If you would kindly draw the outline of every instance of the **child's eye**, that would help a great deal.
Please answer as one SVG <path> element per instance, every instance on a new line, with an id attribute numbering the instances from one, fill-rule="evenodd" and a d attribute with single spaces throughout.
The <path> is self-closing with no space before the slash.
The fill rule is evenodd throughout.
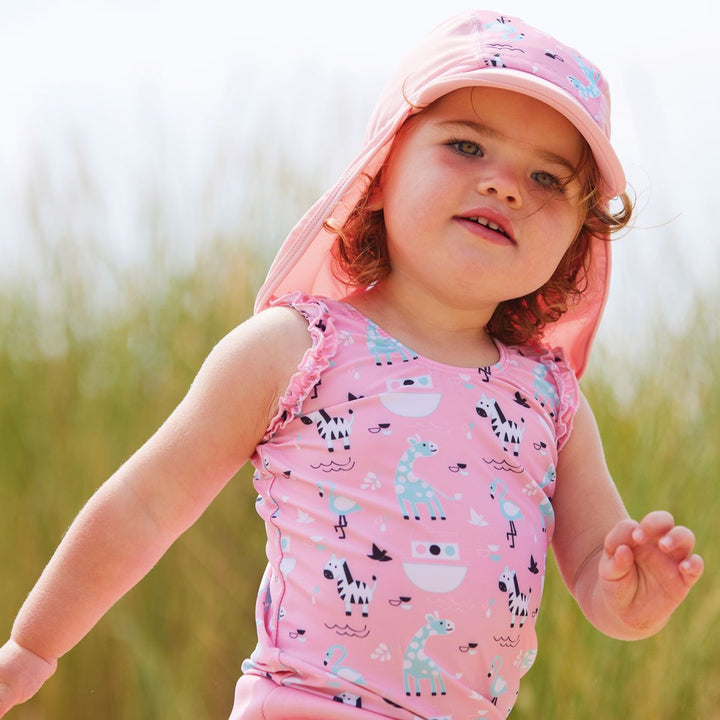
<path id="1" fill-rule="evenodd" d="M 562 192 L 564 191 L 565 184 L 562 180 L 548 172 L 540 171 L 532 174 L 532 177 L 542 188 L 555 191 Z"/>
<path id="2" fill-rule="evenodd" d="M 458 140 L 451 140 L 448 144 L 452 146 L 459 154 L 469 156 L 475 156 L 482 157 L 483 153 L 482 149 L 478 143 L 472 141 Z"/>

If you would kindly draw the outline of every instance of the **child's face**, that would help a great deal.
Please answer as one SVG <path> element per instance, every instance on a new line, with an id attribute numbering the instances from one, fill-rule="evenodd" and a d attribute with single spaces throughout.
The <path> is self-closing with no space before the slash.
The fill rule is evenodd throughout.
<path id="1" fill-rule="evenodd" d="M 486 88 L 466 88 L 451 92 L 408 121 L 396 138 L 373 204 L 383 208 L 391 267 L 389 282 L 402 282 L 404 291 L 418 289 L 469 308 L 493 310 L 498 303 L 531 293 L 546 283 L 576 236 L 583 222 L 582 179 L 574 172 L 580 163 L 584 140 L 567 118 L 536 99 L 505 90 Z"/>

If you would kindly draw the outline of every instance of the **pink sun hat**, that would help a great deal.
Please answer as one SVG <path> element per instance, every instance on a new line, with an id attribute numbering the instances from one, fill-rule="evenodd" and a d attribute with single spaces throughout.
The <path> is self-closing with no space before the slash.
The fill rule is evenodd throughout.
<path id="1" fill-rule="evenodd" d="M 441 23 L 407 58 L 379 98 L 368 125 L 364 147 L 339 180 L 303 216 L 282 245 L 257 296 L 254 311 L 259 312 L 279 296 L 295 290 L 342 299 L 348 292 L 347 284 L 333 275 L 331 249 L 337 236 L 323 226 L 332 217 L 341 227 L 367 187 L 368 179 L 375 176 L 384 163 L 395 136 L 407 118 L 453 90 L 471 86 L 493 87 L 518 92 L 542 101 L 564 115 L 586 139 L 598 166 L 602 184 L 600 189 L 607 201 L 623 193 L 627 184 L 622 166 L 610 143 L 610 99 L 608 86 L 597 67 L 575 50 L 517 19 L 490 11 L 469 11 Z M 610 244 L 605 234 L 591 238 L 591 266 L 586 291 L 559 320 L 546 327 L 542 342 L 549 347 L 562 347 L 578 378 L 584 372 L 608 292 L 610 269 Z"/>

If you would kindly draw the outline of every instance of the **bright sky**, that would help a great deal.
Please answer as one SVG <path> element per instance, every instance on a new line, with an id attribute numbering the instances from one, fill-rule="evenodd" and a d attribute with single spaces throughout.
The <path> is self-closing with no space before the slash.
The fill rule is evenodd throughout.
<path id="1" fill-rule="evenodd" d="M 231 0 L 0 0 L 0 248 L 10 271 L 21 267 L 22 223 L 28 179 L 43 166 L 51 176 L 78 157 L 72 151 L 80 147 L 93 176 L 112 190 L 104 200 L 104 211 L 127 243 L 129 210 L 140 179 L 165 174 L 176 188 L 178 213 L 201 168 L 211 166 L 223 140 L 257 136 L 269 107 L 283 108 L 267 127 L 285 132 L 283 142 L 298 148 L 299 156 L 318 158 L 310 174 L 323 180 L 333 179 L 359 148 L 360 134 L 376 93 L 403 54 L 434 24 L 469 5 L 453 0 L 364 0 L 360 4 L 325 0 L 247 2 Z M 623 304 L 638 288 L 637 277 L 652 286 L 677 287 L 678 267 L 694 282 L 718 282 L 720 243 L 711 213 L 720 158 L 720 95 L 713 52 L 720 8 L 714 0 L 702 0 L 682 8 L 668 0 L 641 2 L 606 0 L 598 5 L 557 0 L 507 0 L 499 12 L 518 16 L 580 49 L 603 69 L 613 88 L 613 140 L 639 198 L 638 226 L 664 225 L 660 231 L 637 230 L 616 250 L 616 284 Z M 339 141 L 339 125 L 347 128 L 347 141 Z M 270 133 L 262 142 L 273 145 L 278 139 Z M 622 304 L 608 309 L 621 318 Z"/>

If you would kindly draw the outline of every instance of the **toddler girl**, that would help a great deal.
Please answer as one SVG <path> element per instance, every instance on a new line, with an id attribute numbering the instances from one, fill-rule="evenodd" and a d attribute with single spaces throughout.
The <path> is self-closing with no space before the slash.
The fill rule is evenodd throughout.
<path id="1" fill-rule="evenodd" d="M 608 87 L 597 69 L 579 53 L 514 18 L 472 11 L 442 24 L 409 59 L 379 100 L 363 151 L 342 177 L 301 220 L 280 251 L 258 296 L 255 316 L 228 335 L 210 354 L 187 395 L 154 437 L 102 486 L 79 515 L 17 617 L 11 638 L 0 652 L 0 714 L 34 694 L 65 654 L 118 598 L 145 574 L 249 457 L 255 468 L 258 510 L 266 524 L 268 565 L 260 586 L 256 615 L 258 643 L 238 682 L 232 718 L 506 718 L 516 700 L 520 680 L 536 658 L 535 624 L 545 580 L 547 547 L 552 544 L 562 576 L 589 620 L 607 635 L 631 640 L 657 632 L 703 572 L 692 533 L 664 512 L 652 512 L 639 522 L 629 519 L 606 468 L 593 416 L 578 387 L 608 289 L 610 232 L 626 225 L 631 215 L 622 168 L 610 144 Z"/>

